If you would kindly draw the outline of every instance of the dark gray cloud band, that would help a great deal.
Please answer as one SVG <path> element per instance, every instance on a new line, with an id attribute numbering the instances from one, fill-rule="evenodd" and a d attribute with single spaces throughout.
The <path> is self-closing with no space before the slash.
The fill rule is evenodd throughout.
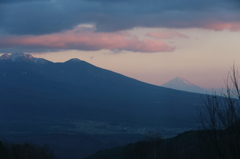
<path id="1" fill-rule="evenodd" d="M 43 1 L 29 0 L 18 1 L 16 0 L 0 0 L 0 34 L 31 35 L 41 35 L 60 32 L 65 30 L 69 30 L 80 24 L 85 24 L 87 23 L 96 25 L 97 31 L 107 32 L 111 32 L 125 30 L 137 27 L 157 27 L 180 28 L 184 28 L 195 27 L 200 28 L 205 26 L 209 21 L 231 23 L 235 23 L 240 22 L 240 12 L 237 3 L 238 5 L 239 0 L 77 0 L 41 0 Z"/>

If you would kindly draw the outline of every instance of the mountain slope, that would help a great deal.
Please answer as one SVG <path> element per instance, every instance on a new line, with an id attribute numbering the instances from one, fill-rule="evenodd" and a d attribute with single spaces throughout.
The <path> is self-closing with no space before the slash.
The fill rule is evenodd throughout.
<path id="1" fill-rule="evenodd" d="M 26 58 L 17 60 L 4 59 L 0 60 L 0 99 L 2 102 L 0 116 L 1 119 L 12 118 L 44 118 L 48 119 L 57 118 L 74 118 L 84 120 L 95 120 L 115 122 L 127 122 L 136 124 L 157 126 L 174 127 L 194 127 L 196 122 L 191 119 L 196 113 L 196 107 L 201 101 L 200 95 L 190 93 L 177 91 L 144 83 L 110 71 L 103 69 L 97 67 L 80 60 L 72 60 L 62 63 L 54 63 L 46 61 L 40 66 L 36 59 L 31 57 L 27 61 Z"/>
<path id="2" fill-rule="evenodd" d="M 162 87 L 163 87 L 179 90 L 185 91 L 189 92 L 200 93 L 206 94 L 207 92 L 208 91 L 204 89 L 194 84 L 193 84 L 186 79 L 185 79 L 181 77 L 177 77 L 173 79 L 162 85 Z"/>
<path id="3" fill-rule="evenodd" d="M 54 63 L 43 59 L 39 59 L 22 53 L 15 55 L 3 55 L 0 59 L 0 99 L 1 103 L 0 108 L 0 138 L 7 139 L 21 138 L 26 139 L 34 143 L 41 134 L 47 134 L 56 142 L 52 145 L 57 145 L 62 144 L 56 138 L 56 134 L 77 134 L 81 133 L 102 134 L 108 135 L 111 134 L 143 134 L 148 131 L 152 130 L 161 131 L 164 136 L 171 136 L 189 129 L 196 128 L 196 121 L 193 119 L 196 114 L 196 107 L 200 107 L 201 99 L 200 94 L 179 91 L 149 84 L 133 79 L 117 73 L 94 66 L 86 62 L 80 60 L 74 59 L 61 63 Z M 117 142 L 121 143 L 120 139 L 112 141 L 109 138 L 109 142 L 101 141 L 105 146 L 101 147 L 111 147 L 108 145 L 116 145 Z M 94 143 L 87 146 L 80 142 L 75 144 L 83 147 L 90 150 Z M 61 152 L 67 154 L 72 154 L 72 158 L 77 158 L 78 151 L 74 152 Z M 66 142 L 69 149 L 75 149 L 70 142 Z M 81 156 L 87 155 L 83 150 Z M 67 138 L 63 138 L 61 141 L 67 140 Z M 133 142 L 130 138 L 127 142 Z M 49 141 L 51 145 L 50 139 L 45 141 Z"/>

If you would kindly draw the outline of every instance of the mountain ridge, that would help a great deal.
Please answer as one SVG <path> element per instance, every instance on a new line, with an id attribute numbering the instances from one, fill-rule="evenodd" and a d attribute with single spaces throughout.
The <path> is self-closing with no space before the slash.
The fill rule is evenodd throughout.
<path id="1" fill-rule="evenodd" d="M 20 62 L 0 63 L 0 81 L 2 86 L 1 89 L 10 92 L 9 96 L 6 97 L 7 100 L 11 95 L 18 99 L 18 95 L 12 90 L 14 84 L 14 89 L 25 91 L 28 90 L 36 93 L 37 94 L 42 93 L 39 97 L 33 93 L 31 94 L 32 98 L 36 98 L 40 102 L 36 104 L 45 103 L 40 97 L 48 98 L 52 100 L 53 103 L 57 103 L 55 96 L 67 102 L 63 97 L 70 100 L 70 99 L 76 103 L 68 102 L 75 105 L 80 102 L 83 107 L 79 107 L 73 106 L 77 109 L 84 109 L 88 105 L 92 105 L 93 108 L 116 112 L 118 110 L 128 114 L 135 113 L 138 117 L 134 118 L 138 121 L 143 121 L 147 123 L 161 123 L 162 121 L 154 119 L 155 117 L 163 115 L 162 117 L 170 118 L 175 115 L 183 117 L 189 112 L 194 113 L 195 109 L 185 109 L 186 107 L 192 107 L 193 103 L 198 102 L 199 95 L 188 93 L 182 93 L 166 88 L 145 83 L 108 70 L 103 69 L 95 66 L 83 61 L 80 62 L 48 63 L 40 67 L 34 63 L 23 61 L 23 63 Z M 185 96 L 193 96 L 191 100 L 186 102 L 190 104 L 183 104 Z M 180 103 L 178 107 L 176 105 L 173 101 L 168 100 L 173 97 Z M 144 114 L 150 116 L 149 120 L 144 120 L 140 117 Z M 37 102 L 33 101 L 22 101 L 31 105 Z M 172 110 L 184 109 L 179 115 L 179 111 L 169 111 Z M 21 96 L 27 96 L 28 91 L 26 94 L 22 93 Z M 172 122 L 173 125 L 179 123 L 179 119 L 176 123 Z M 82 98 L 82 102 L 78 100 Z M 167 114 L 163 112 L 167 110 Z M 13 101 L 9 103 L 14 103 L 14 99 Z M 163 105 L 169 105 L 166 107 Z M 129 118 L 132 118 L 130 114 Z M 107 117 L 98 117 L 103 118 Z"/>
<path id="2" fill-rule="evenodd" d="M 110 87 L 117 84 L 122 85 L 120 80 L 129 81 L 129 79 L 136 81 L 138 83 L 146 83 L 121 74 L 95 66 L 85 61 L 75 58 L 70 59 L 64 62 L 56 62 L 56 63 L 40 58 L 36 58 L 29 54 L 19 53 L 14 53 L 10 54 L 3 54 L 0 58 L 0 62 L 11 62 L 15 64 L 13 65 L 19 65 L 16 63 L 23 62 L 24 62 L 24 65 L 29 65 L 29 67 L 32 67 L 31 64 L 35 65 L 36 63 L 35 70 L 38 71 L 38 74 L 42 74 L 55 81 L 61 79 L 62 82 L 69 82 L 73 84 L 89 86 L 92 85 L 100 87 Z M 107 85 L 106 80 L 110 80 Z M 147 83 L 146 84 L 154 86 L 154 85 Z M 81 68 L 83 69 L 76 69 L 78 68 L 82 67 Z M 81 74 L 85 76 L 80 76 Z M 7 64 L 2 64 L 5 65 Z M 42 67 L 37 67 L 40 66 Z"/>
<path id="3" fill-rule="evenodd" d="M 39 65 L 43 65 L 47 63 L 52 63 L 52 62 L 42 58 L 38 58 L 34 57 L 30 54 L 20 53 L 13 53 L 9 55 L 10 54 L 4 53 L 6 54 L 2 54 L 0 57 L 0 61 L 5 62 L 5 61 L 12 62 L 30 62 L 35 63 Z"/>
<path id="4" fill-rule="evenodd" d="M 186 79 L 182 77 L 177 77 L 169 81 L 162 85 L 160 86 L 167 88 L 169 88 L 177 90 L 185 91 L 189 92 L 196 93 L 206 94 L 207 92 L 208 91 L 190 82 Z"/>
<path id="5" fill-rule="evenodd" d="M 161 131 L 163 136 L 172 136 L 183 131 L 196 128 L 196 122 L 192 120 L 196 113 L 196 108 L 201 102 L 201 98 L 199 94 L 179 91 L 149 84 L 128 77 L 115 72 L 100 68 L 84 61 L 75 60 L 61 63 L 48 62 L 42 65 L 33 62 L 34 58 L 27 60 L 20 59 L 13 61 L 11 59 L 5 60 L 0 60 L 0 99 L 1 103 L 0 108 L 0 128 L 5 131 L 0 131 L 0 136 L 11 138 L 15 136 L 36 136 L 36 134 L 53 134 L 77 134 L 81 133 L 98 134 L 104 133 L 105 135 L 114 134 L 134 134 L 141 135 L 148 131 Z M 73 153 L 70 149 L 65 155 L 71 154 L 72 159 L 78 158 L 79 148 Z M 79 144 L 85 149 L 91 149 L 92 144 L 88 145 L 79 141 Z M 74 150 L 71 143 L 66 143 L 66 147 L 70 147 Z M 61 144 L 59 140 L 54 139 L 56 145 Z M 81 156 L 87 155 L 83 150 Z M 51 144 L 49 140 L 45 140 L 47 144 Z M 65 137 L 60 141 L 65 141 Z"/>

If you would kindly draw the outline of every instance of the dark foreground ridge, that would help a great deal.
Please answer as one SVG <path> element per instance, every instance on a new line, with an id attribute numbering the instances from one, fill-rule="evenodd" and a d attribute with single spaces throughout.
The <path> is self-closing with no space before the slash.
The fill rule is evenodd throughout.
<path id="1" fill-rule="evenodd" d="M 165 139 L 153 136 L 147 137 L 140 141 L 126 145 L 126 146 L 109 149 L 102 151 L 100 151 L 84 159 L 194 159 L 201 159 L 203 158 L 199 144 L 198 131 L 189 131 L 178 135 L 176 137 Z"/>
<path id="2" fill-rule="evenodd" d="M 98 151 L 98 152 L 84 159 L 204 159 L 220 159 L 218 158 L 227 159 L 236 159 L 240 158 L 239 143 L 239 138 L 234 138 L 237 136 L 230 136 L 226 135 L 228 130 L 220 130 L 215 132 L 208 130 L 201 130 L 196 131 L 189 131 L 179 134 L 173 138 L 163 139 L 158 137 L 152 136 L 148 137 L 143 140 L 121 147 L 113 148 L 102 151 Z M 217 142 L 213 142 L 210 134 L 214 134 L 212 133 L 216 133 Z M 232 140 L 239 144 L 234 147 L 233 146 Z M 238 132 L 234 132 L 239 134 L 239 128 Z M 222 137 L 222 132 L 224 134 Z"/>
<path id="3" fill-rule="evenodd" d="M 50 148 L 46 145 L 43 147 L 38 146 L 26 143 L 24 144 L 2 143 L 4 142 L 0 141 L 0 158 L 3 159 L 55 159 L 54 155 L 52 153 Z"/>

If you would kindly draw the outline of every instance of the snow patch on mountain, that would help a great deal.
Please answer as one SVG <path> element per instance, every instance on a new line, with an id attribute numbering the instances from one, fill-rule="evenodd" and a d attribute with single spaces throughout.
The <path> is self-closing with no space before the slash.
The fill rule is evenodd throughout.
<path id="1" fill-rule="evenodd" d="M 7 54 L 3 54 L 0 58 L 1 60 L 5 60 L 10 59 L 10 55 Z"/>
<path id="2" fill-rule="evenodd" d="M 46 60 L 41 58 L 36 58 L 31 55 L 32 54 L 18 53 L 11 53 L 13 54 L 8 55 L 10 54 L 3 54 L 0 58 L 0 60 L 11 60 L 13 62 L 33 62 L 37 64 L 44 64 L 48 62 L 50 62 Z"/>
<path id="3" fill-rule="evenodd" d="M 27 60 L 25 61 L 30 60 L 34 58 L 33 56 L 29 54 L 19 53 L 12 53 L 10 56 L 10 57 L 13 62 L 15 61 L 22 60 Z"/>

